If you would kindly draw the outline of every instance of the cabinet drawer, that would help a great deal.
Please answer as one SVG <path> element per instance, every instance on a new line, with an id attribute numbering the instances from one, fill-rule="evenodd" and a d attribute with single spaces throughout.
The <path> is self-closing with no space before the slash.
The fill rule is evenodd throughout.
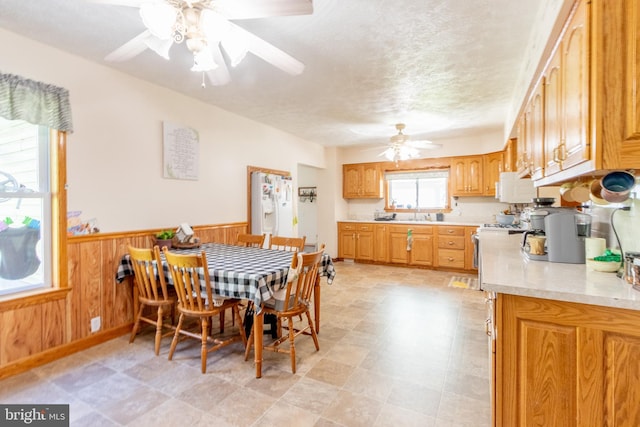
<path id="1" fill-rule="evenodd" d="M 339 226 L 339 231 L 355 231 L 356 229 L 356 224 L 346 223 L 340 223 Z"/>
<path id="2" fill-rule="evenodd" d="M 408 230 L 412 230 L 412 233 L 417 234 L 433 234 L 433 226 L 417 225 L 414 226 L 410 225 L 389 225 L 389 232 L 400 233 L 404 233 L 406 234 Z"/>
<path id="3" fill-rule="evenodd" d="M 465 236 L 449 236 L 439 235 L 438 240 L 438 248 L 447 249 L 454 249 L 463 250 L 465 247 Z"/>
<path id="4" fill-rule="evenodd" d="M 438 235 L 459 236 L 464 236 L 464 227 L 460 226 L 438 226 Z"/>
<path id="5" fill-rule="evenodd" d="M 455 268 L 464 269 L 464 251 L 459 250 L 445 249 L 439 249 L 438 252 L 438 265 L 444 267 L 448 267 Z"/>
<path id="6" fill-rule="evenodd" d="M 372 224 L 361 224 L 357 225 L 357 230 L 360 231 L 373 231 L 374 229 L 374 225 Z"/>

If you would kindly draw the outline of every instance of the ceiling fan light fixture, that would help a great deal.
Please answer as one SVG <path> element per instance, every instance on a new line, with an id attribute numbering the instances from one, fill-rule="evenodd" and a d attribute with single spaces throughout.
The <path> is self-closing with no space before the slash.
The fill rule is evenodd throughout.
<path id="1" fill-rule="evenodd" d="M 164 40 L 172 38 L 174 32 L 174 28 L 178 15 L 178 9 L 167 3 L 142 3 L 140 6 L 140 15 L 144 24 L 151 33 L 159 39 Z"/>
<path id="2" fill-rule="evenodd" d="M 215 62 L 211 50 L 205 47 L 199 51 L 194 53 L 194 64 L 190 71 L 202 72 L 209 71 L 216 69 L 218 66 Z"/>

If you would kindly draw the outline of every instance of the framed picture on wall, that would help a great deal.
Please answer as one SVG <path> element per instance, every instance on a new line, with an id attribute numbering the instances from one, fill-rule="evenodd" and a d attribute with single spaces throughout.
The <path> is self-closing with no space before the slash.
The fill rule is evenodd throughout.
<path id="1" fill-rule="evenodd" d="M 199 135 L 197 131 L 193 129 L 164 121 L 163 124 L 163 177 L 169 179 L 192 180 L 198 180 L 199 148 Z"/>

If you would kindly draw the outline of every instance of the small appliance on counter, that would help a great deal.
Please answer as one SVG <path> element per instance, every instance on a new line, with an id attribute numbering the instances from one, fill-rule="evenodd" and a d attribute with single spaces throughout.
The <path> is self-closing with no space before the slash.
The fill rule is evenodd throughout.
<path id="1" fill-rule="evenodd" d="M 522 246 L 525 255 L 528 259 L 562 263 L 585 264 L 585 238 L 590 237 L 591 231 L 591 216 L 572 209 L 560 208 L 547 208 L 535 211 L 530 214 L 532 229 L 524 233 Z"/>

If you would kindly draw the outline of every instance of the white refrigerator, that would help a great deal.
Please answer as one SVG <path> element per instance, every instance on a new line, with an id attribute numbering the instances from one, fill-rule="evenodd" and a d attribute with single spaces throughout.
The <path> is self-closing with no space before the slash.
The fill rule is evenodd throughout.
<path id="1" fill-rule="evenodd" d="M 276 235 L 288 237 L 294 237 L 293 188 L 292 178 L 289 176 L 284 176 L 259 172 L 252 172 L 251 177 L 251 234 L 261 234 Z"/>

